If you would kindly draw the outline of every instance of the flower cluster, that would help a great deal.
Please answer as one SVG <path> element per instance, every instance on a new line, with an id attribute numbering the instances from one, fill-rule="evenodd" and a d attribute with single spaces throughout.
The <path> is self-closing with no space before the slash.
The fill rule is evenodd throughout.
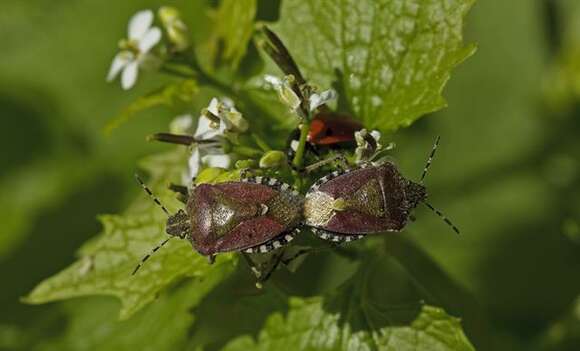
<path id="1" fill-rule="evenodd" d="M 230 168 L 234 157 L 229 151 L 229 143 L 228 139 L 238 134 L 243 133 L 248 129 L 248 124 L 239 111 L 235 107 L 233 102 L 227 98 L 213 98 L 210 102 L 207 108 L 203 109 L 197 121 L 197 127 L 192 131 L 193 119 L 191 115 L 183 115 L 175 118 L 170 127 L 171 132 L 177 134 L 191 134 L 195 141 L 191 147 L 191 155 L 188 162 L 188 171 L 184 176 L 184 183 L 188 184 L 198 175 L 200 170 L 204 167 L 209 167 Z"/>
<path id="2" fill-rule="evenodd" d="M 162 30 L 158 27 L 153 25 L 154 19 L 154 13 L 150 10 L 142 10 L 133 15 L 130 20 L 128 26 L 128 37 L 119 41 L 119 51 L 114 58 L 107 75 L 107 81 L 114 81 L 121 73 L 121 85 L 124 90 L 128 90 L 134 86 L 137 80 L 140 68 L 158 68 L 162 60 L 162 52 L 154 54 L 151 50 L 159 44 L 162 38 Z M 171 7 L 161 7 L 159 10 L 159 16 L 164 30 L 167 35 L 167 39 L 173 51 L 182 51 L 188 48 L 190 44 L 187 27 L 181 19 L 177 10 Z"/>

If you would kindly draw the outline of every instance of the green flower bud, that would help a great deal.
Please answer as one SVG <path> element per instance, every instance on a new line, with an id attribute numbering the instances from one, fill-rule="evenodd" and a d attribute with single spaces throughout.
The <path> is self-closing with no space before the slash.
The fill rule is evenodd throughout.
<path id="1" fill-rule="evenodd" d="M 235 166 L 236 169 L 254 169 L 258 165 L 256 161 L 251 159 L 247 159 L 245 160 L 240 160 L 236 161 Z"/>
<path id="2" fill-rule="evenodd" d="M 228 122 L 225 124 L 229 125 L 229 129 L 235 132 L 242 133 L 248 130 L 249 125 L 248 124 L 247 120 L 243 118 L 242 114 L 237 111 L 226 111 L 224 114 L 225 120 Z"/>
<path id="3" fill-rule="evenodd" d="M 169 41 L 173 44 L 176 51 L 183 51 L 190 47 L 191 42 L 188 29 L 184 22 L 181 19 L 179 11 L 176 8 L 168 6 L 163 6 L 158 10 L 158 14 L 163 26 L 166 30 Z"/>
<path id="4" fill-rule="evenodd" d="M 274 151 L 269 151 L 265 153 L 263 157 L 260 159 L 259 164 L 260 168 L 271 168 L 278 167 L 284 165 L 287 161 L 285 153 L 277 150 L 272 150 Z"/>

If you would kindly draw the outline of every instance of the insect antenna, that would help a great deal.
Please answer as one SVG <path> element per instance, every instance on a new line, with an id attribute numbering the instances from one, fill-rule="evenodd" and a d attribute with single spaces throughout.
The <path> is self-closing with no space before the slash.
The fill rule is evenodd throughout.
<path id="1" fill-rule="evenodd" d="M 422 202 L 426 205 L 424 206 L 426 206 L 437 215 L 447 224 L 458 234 L 460 234 L 460 232 L 458 228 L 441 212 L 432 206 L 432 205 L 425 201 Z"/>
<path id="2" fill-rule="evenodd" d="M 160 201 L 152 192 L 149 188 L 141 179 L 136 173 L 135 177 L 138 182 L 145 191 L 153 200 L 167 215 L 167 216 L 171 216 L 170 212 L 167 209 Z"/>
<path id="3" fill-rule="evenodd" d="M 431 164 L 436 151 L 440 140 L 440 136 L 437 136 L 436 140 L 434 144 L 431 152 L 424 168 L 423 171 L 422 175 L 420 179 L 420 183 L 422 184 L 429 168 Z"/>
<path id="4" fill-rule="evenodd" d="M 152 249 L 152 251 L 143 257 L 138 265 L 137 265 L 131 275 L 135 275 L 137 272 L 150 257 L 158 250 L 162 247 L 170 240 L 175 237 L 171 236 Z"/>

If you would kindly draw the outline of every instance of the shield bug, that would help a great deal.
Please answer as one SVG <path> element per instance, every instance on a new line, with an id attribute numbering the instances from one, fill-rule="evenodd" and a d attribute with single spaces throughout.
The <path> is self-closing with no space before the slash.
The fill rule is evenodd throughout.
<path id="1" fill-rule="evenodd" d="M 173 187 L 187 197 L 186 207 L 171 215 L 141 180 L 137 179 L 144 189 L 169 216 L 166 226 L 166 233 L 171 236 L 154 249 L 153 253 L 173 237 L 189 240 L 196 251 L 209 258 L 211 264 L 216 254 L 228 252 L 257 253 L 265 253 L 279 248 L 291 241 L 300 230 L 302 219 L 303 197 L 289 185 L 273 178 L 257 176 L 255 177 L 244 177 L 241 181 L 212 184 L 201 184 L 189 189 L 182 187 Z M 133 273 L 134 275 L 151 254 L 144 257 Z"/>
<path id="2" fill-rule="evenodd" d="M 393 163 L 389 161 L 374 163 L 367 162 L 354 169 L 337 170 L 315 182 L 306 194 L 304 209 L 305 224 L 312 227 L 314 233 L 320 238 L 336 242 L 345 242 L 359 239 L 369 234 L 391 231 L 399 231 L 403 229 L 411 216 L 411 212 L 419 203 L 423 203 L 438 215 L 459 234 L 459 230 L 442 213 L 426 202 L 427 194 L 423 181 L 433 158 L 440 138 L 437 138 L 419 182 L 414 182 L 405 178 Z"/>

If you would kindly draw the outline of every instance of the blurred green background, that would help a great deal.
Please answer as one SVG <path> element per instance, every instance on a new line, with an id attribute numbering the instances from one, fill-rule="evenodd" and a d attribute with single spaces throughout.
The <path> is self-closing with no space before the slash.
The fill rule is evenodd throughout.
<path id="1" fill-rule="evenodd" d="M 427 181 L 433 203 L 446 212 L 463 230 L 459 239 L 433 215 L 420 208 L 417 221 L 406 233 L 479 301 L 491 327 L 490 350 L 580 350 L 580 221 L 580 109 L 577 101 L 580 76 L 573 66 L 580 51 L 578 1 L 479 0 L 466 19 L 466 41 L 478 44 L 478 52 L 455 70 L 444 94 L 450 106 L 389 137 L 398 143 L 395 155 L 405 175 L 418 176 L 436 134 L 442 137 L 441 145 Z M 96 214 L 120 212 L 141 190 L 134 184 L 133 176 L 138 158 L 167 148 L 146 142 L 143 136 L 165 129 L 172 113 L 162 109 L 148 110 L 105 137 L 103 127 L 127 104 L 158 85 L 160 78 L 142 75 L 135 89 L 123 93 L 117 84 L 106 84 L 105 77 L 118 40 L 125 34 L 127 19 L 139 9 L 173 5 L 179 8 L 199 38 L 207 34 L 203 27 L 204 1 L 96 1 L 3 0 L 0 9 L 0 114 L 1 118 L 0 159 L 0 349 L 34 349 L 60 337 L 67 326 L 66 304 L 58 303 L 39 306 L 26 306 L 18 301 L 40 281 L 72 263 L 77 248 L 100 230 Z M 258 16 L 262 19 L 276 18 L 277 2 L 261 1 Z"/>

